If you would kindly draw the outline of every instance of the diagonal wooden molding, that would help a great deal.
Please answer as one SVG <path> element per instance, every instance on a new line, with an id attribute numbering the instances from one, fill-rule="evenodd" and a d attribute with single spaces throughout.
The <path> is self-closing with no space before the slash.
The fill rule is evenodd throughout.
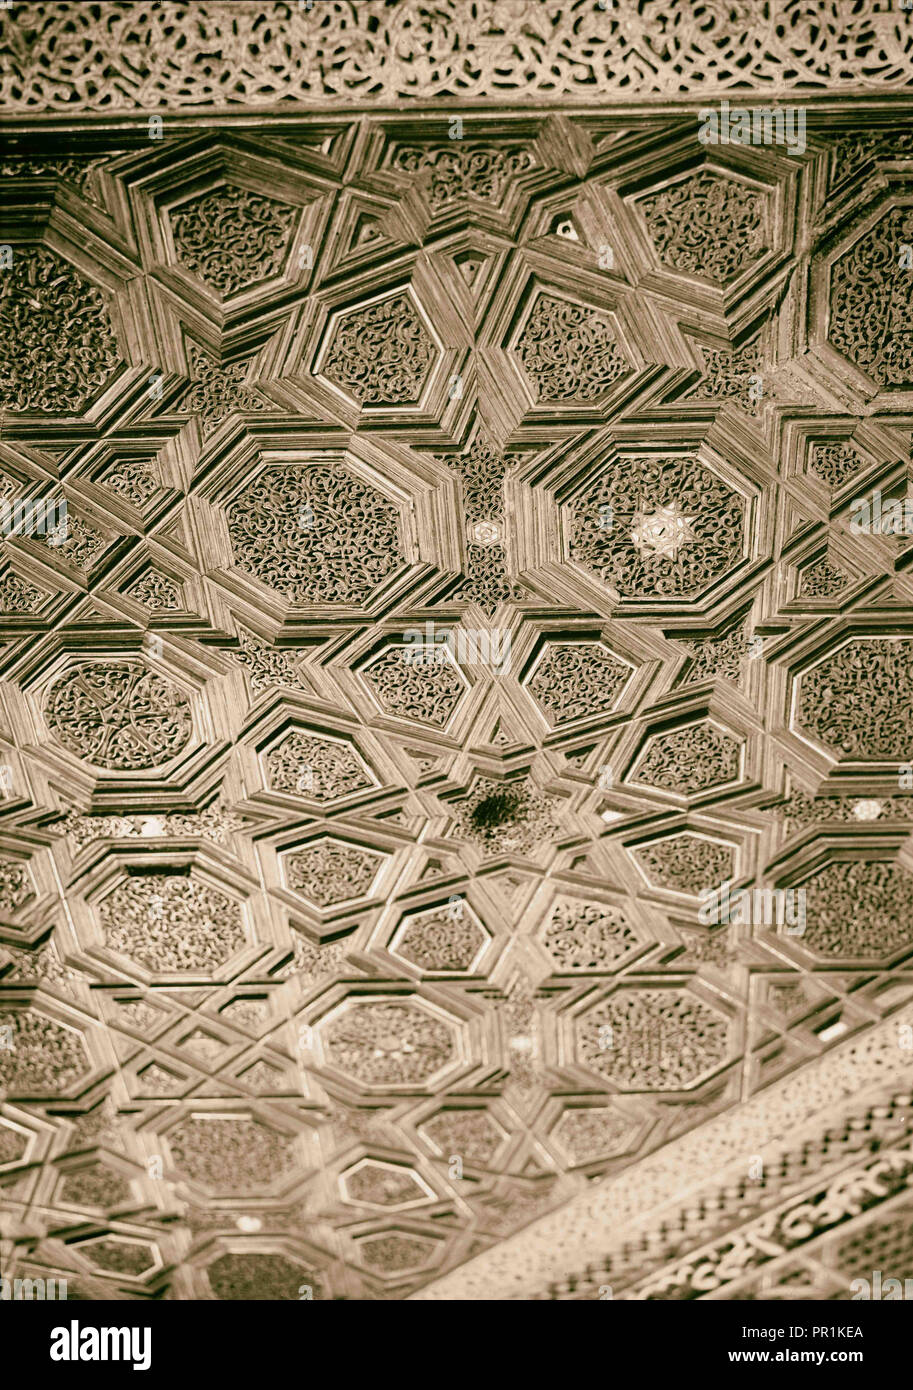
<path id="1" fill-rule="evenodd" d="M 646 1231 L 659 1229 L 676 1213 L 703 1195 L 716 1195 L 746 1176 L 752 1156 L 759 1155 L 767 1167 L 774 1167 L 783 1152 L 795 1150 L 830 1127 L 838 1128 L 844 1113 L 855 1113 L 871 1093 L 908 1089 L 913 1075 L 913 1057 L 898 1041 L 913 1021 L 913 1009 L 907 1008 L 868 1032 L 862 1040 L 846 1043 L 742 1103 L 736 1111 L 706 1122 L 616 1175 L 590 1187 L 513 1236 L 411 1295 L 412 1301 L 528 1299 L 575 1275 L 582 1280 L 624 1244 L 635 1243 Z"/>

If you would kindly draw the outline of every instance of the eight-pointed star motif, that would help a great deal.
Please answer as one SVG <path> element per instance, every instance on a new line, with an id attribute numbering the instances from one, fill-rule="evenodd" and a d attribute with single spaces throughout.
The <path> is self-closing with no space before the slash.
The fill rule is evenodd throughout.
<path id="1" fill-rule="evenodd" d="M 660 555 L 674 560 L 682 547 L 694 538 L 693 525 L 697 517 L 684 515 L 677 503 L 658 507 L 650 513 L 639 511 L 633 516 L 633 528 L 630 534 L 632 542 L 641 553 Z"/>

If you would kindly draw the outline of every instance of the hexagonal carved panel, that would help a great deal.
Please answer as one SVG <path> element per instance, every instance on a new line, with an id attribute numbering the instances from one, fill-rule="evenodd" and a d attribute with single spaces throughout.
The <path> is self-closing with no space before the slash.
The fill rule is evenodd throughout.
<path id="1" fill-rule="evenodd" d="M 156 1256 L 153 1249 L 148 1243 L 115 1239 L 102 1239 L 87 1242 L 80 1247 L 82 1254 L 97 1268 L 108 1273 L 116 1274 L 130 1278 L 138 1278 L 150 1270 L 156 1262 Z"/>
<path id="2" fill-rule="evenodd" d="M 376 781 L 362 758 L 349 744 L 334 740 L 324 739 L 293 729 L 266 753 L 268 782 L 273 790 L 302 795 L 319 802 L 331 802 L 376 785 Z"/>
<path id="3" fill-rule="evenodd" d="M 707 720 L 683 729 L 651 736 L 630 774 L 630 780 L 687 795 L 691 795 L 735 781 L 739 776 L 742 746 L 739 740 L 714 726 Z"/>
<path id="4" fill-rule="evenodd" d="M 153 971 L 194 971 L 217 968 L 243 947 L 246 940 L 240 904 L 228 895 L 188 875 L 176 873 L 132 874 L 101 900 L 97 908 L 107 947 L 129 957 Z"/>
<path id="5" fill-rule="evenodd" d="M 0 1014 L 0 1035 L 5 1040 L 0 1052 L 0 1088 L 9 1095 L 52 1095 L 64 1090 L 89 1072 L 90 1064 L 84 1041 L 77 1031 L 58 1022 L 35 1009 Z"/>
<path id="6" fill-rule="evenodd" d="M 437 1242 L 394 1232 L 388 1234 L 366 1238 L 360 1241 L 358 1247 L 360 1257 L 370 1268 L 383 1275 L 396 1276 L 421 1267 L 428 1263 L 436 1251 Z"/>
<path id="7" fill-rule="evenodd" d="M 636 1133 L 637 1126 L 619 1112 L 604 1106 L 571 1107 L 564 1111 L 552 1133 L 574 1164 L 587 1163 L 621 1151 Z"/>
<path id="8" fill-rule="evenodd" d="M 225 184 L 172 207 L 169 217 L 175 248 L 180 262 L 199 276 L 220 295 L 230 296 L 280 273 L 297 215 L 296 210 L 264 195 Z"/>
<path id="9" fill-rule="evenodd" d="M 889 210 L 835 262 L 831 270 L 829 338 L 834 347 L 871 376 L 878 385 L 885 387 L 909 386 L 913 381 L 913 342 L 910 331 L 913 290 L 908 273 L 897 272 L 901 246 L 913 244 L 913 211 L 905 207 Z"/>
<path id="10" fill-rule="evenodd" d="M 735 847 L 688 832 L 685 832 L 633 848 L 631 852 L 649 882 L 658 887 L 697 897 L 733 878 L 735 870 Z"/>
<path id="11" fill-rule="evenodd" d="M 341 841 L 328 839 L 287 854 L 284 860 L 284 876 L 289 888 L 320 908 L 325 908 L 370 894 L 384 859 L 379 853 Z"/>
<path id="12" fill-rule="evenodd" d="M 807 921 L 801 940 L 804 945 L 826 957 L 887 957 L 902 947 L 913 944 L 913 875 L 896 864 L 873 861 L 832 863 L 802 882 L 805 895 Z"/>
<path id="13" fill-rule="evenodd" d="M 632 668 L 600 643 L 548 642 L 525 685 L 550 723 L 557 726 L 597 712 L 604 713 L 614 709 L 632 674 Z"/>
<path id="14" fill-rule="evenodd" d="M 369 305 L 342 313 L 332 326 L 326 351 L 320 365 L 321 373 L 364 405 L 374 407 L 417 404 L 437 358 L 437 350 L 410 296 L 404 292 Z"/>
<path id="15" fill-rule="evenodd" d="M 620 378 L 630 373 L 631 367 L 617 340 L 617 335 L 608 317 L 594 309 L 542 292 L 538 297 L 516 343 L 515 351 L 541 400 L 590 401 L 602 395 Z"/>
<path id="16" fill-rule="evenodd" d="M 722 1062 L 729 1048 L 728 1021 L 700 1000 L 682 991 L 640 989 L 621 991 L 583 1018 L 578 1025 L 578 1048 L 581 1061 L 625 1090 L 674 1090 L 691 1085 Z"/>
<path id="17" fill-rule="evenodd" d="M 168 1147 L 178 1170 L 192 1180 L 216 1191 L 244 1192 L 268 1185 L 287 1173 L 293 1160 L 292 1148 L 287 1138 L 251 1116 L 196 1113 L 188 1116 L 167 1132 Z"/>
<path id="18" fill-rule="evenodd" d="M 423 1124 L 420 1129 L 440 1153 L 464 1156 L 468 1162 L 484 1167 L 489 1165 L 503 1144 L 506 1136 L 485 1109 L 445 1110 Z"/>
<path id="19" fill-rule="evenodd" d="M 351 1202 L 385 1209 L 398 1209 L 426 1201 L 432 1195 L 424 1183 L 420 1182 L 412 1170 L 386 1163 L 365 1159 L 342 1175 L 341 1184 L 346 1198 Z"/>
<path id="20" fill-rule="evenodd" d="M 405 916 L 390 945 L 392 952 L 425 971 L 446 972 L 463 972 L 471 969 L 490 938 L 473 911 L 463 900 L 458 899 L 452 905 Z"/>
<path id="21" fill-rule="evenodd" d="M 208 1281 L 216 1299 L 228 1301 L 299 1301 L 306 1297 L 316 1300 L 322 1296 L 322 1285 L 317 1276 L 303 1266 L 295 1263 L 280 1255 L 255 1252 L 224 1254 L 212 1261 L 206 1270 Z"/>
<path id="22" fill-rule="evenodd" d="M 558 800 L 539 789 L 527 778 L 502 782 L 478 776 L 467 794 L 455 800 L 454 835 L 470 842 L 487 855 L 511 852 L 530 854 L 550 840 L 559 829 Z"/>
<path id="23" fill-rule="evenodd" d="M 541 932 L 542 942 L 557 970 L 580 972 L 606 969 L 617 963 L 640 944 L 640 938 L 621 909 L 613 905 L 592 902 L 571 898 L 562 898 L 553 907 Z"/>
<path id="24" fill-rule="evenodd" d="M 759 192 L 738 181 L 706 168 L 689 175 L 659 192 L 643 196 L 636 202 L 644 216 L 661 261 L 674 270 L 690 274 L 699 274 L 725 285 L 762 256 L 766 248 L 765 199 Z"/>
<path id="25" fill-rule="evenodd" d="M 838 756 L 875 760 L 882 759 L 907 760 L 910 750 L 910 729 L 913 716 L 913 641 L 861 638 L 854 639 L 799 676 L 796 695 L 796 724 L 821 741 Z"/>
<path id="26" fill-rule="evenodd" d="M 269 466 L 239 493 L 227 509 L 229 534 L 236 564 L 295 605 L 330 602 L 356 604 L 368 602 L 380 584 L 404 563 L 397 508 L 380 493 L 338 463 L 305 466 Z"/>
<path id="27" fill-rule="evenodd" d="M 380 655 L 363 668 L 361 673 L 375 697 L 387 713 L 437 728 L 444 728 L 449 722 L 466 690 L 464 681 L 448 655 L 434 651 L 434 661 L 406 660 L 413 654 L 404 647 L 388 646 Z"/>
<path id="28" fill-rule="evenodd" d="M 58 415 L 79 414 L 104 389 L 119 368 L 118 348 L 104 295 L 63 258 L 44 247 L 20 247 L 14 255 L 12 267 L 4 270 L 0 284 L 0 320 L 5 346 L 0 372 L 0 409 L 15 412 L 36 412 Z"/>
<path id="29" fill-rule="evenodd" d="M 329 1063 L 358 1082 L 371 1087 L 423 1084 L 454 1057 L 455 1045 L 452 1030 L 440 1019 L 417 1004 L 404 1001 L 356 1001 L 319 1026 Z"/>

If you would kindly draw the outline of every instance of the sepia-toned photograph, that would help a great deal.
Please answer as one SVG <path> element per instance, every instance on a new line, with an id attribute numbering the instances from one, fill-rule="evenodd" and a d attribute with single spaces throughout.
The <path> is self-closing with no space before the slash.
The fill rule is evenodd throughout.
<path id="1" fill-rule="evenodd" d="M 657 1366 L 698 1338 L 697 1370 L 750 1361 L 873 1370 L 885 1315 L 865 1306 L 913 1295 L 913 0 L 5 0 L 0 16 L 0 1302 L 1 1339 L 64 1377 L 73 1361 L 165 1370 L 183 1303 L 228 1332 L 241 1304 L 606 1302 L 598 1328 L 656 1343 Z M 245 1307 L 265 1338 L 328 1327 L 320 1310 Z M 441 1314 L 404 1311 L 408 1336 Z M 369 1327 L 339 1311 L 332 1332 Z"/>

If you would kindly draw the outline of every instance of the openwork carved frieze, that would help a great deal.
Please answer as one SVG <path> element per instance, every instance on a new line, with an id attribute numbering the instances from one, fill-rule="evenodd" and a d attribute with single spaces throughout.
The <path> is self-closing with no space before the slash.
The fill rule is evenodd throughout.
<path id="1" fill-rule="evenodd" d="M 746 0 L 735 29 L 724 15 L 689 8 L 673 21 L 654 3 L 620 3 L 617 13 L 595 11 L 588 0 L 549 0 L 518 23 L 516 13 L 495 0 L 480 7 L 456 0 L 393 9 L 382 0 L 335 7 L 319 26 L 305 7 L 279 0 L 264 7 L 230 0 L 205 0 L 191 10 L 185 0 L 136 9 L 124 0 L 106 0 L 95 13 L 73 0 L 50 6 L 38 3 L 24 5 L 7 21 L 4 99 L 21 111 L 88 109 L 104 110 L 266 107 L 304 102 L 379 104 L 431 102 L 440 95 L 538 103 L 600 95 L 626 96 L 822 90 L 887 90 L 908 86 L 911 42 L 902 11 L 858 11 L 849 4 L 836 5 L 824 16 Z"/>

